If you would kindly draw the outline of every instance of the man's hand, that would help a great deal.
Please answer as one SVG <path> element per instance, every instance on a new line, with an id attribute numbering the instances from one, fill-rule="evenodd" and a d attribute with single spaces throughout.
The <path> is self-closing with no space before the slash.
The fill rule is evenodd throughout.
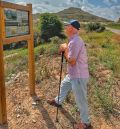
<path id="1" fill-rule="evenodd" d="M 64 43 L 60 45 L 59 52 L 61 52 L 59 53 L 64 52 L 64 56 L 67 62 L 72 65 L 72 66 L 76 64 L 76 59 L 74 58 L 69 59 L 68 56 L 68 47 L 67 43 Z"/>
<path id="2" fill-rule="evenodd" d="M 67 62 L 72 65 L 72 66 L 76 64 L 76 59 L 74 57 L 70 58 L 68 56 L 68 47 L 67 47 L 64 52 L 64 56 Z"/>
<path id="3" fill-rule="evenodd" d="M 60 52 L 65 52 L 66 49 L 68 49 L 68 47 L 67 43 L 64 43 L 60 45 L 59 52 L 62 53 Z"/>

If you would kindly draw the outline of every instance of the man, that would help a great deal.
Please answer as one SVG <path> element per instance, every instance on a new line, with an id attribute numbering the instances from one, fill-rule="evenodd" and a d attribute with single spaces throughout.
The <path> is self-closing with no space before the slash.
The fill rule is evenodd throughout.
<path id="1" fill-rule="evenodd" d="M 59 104 L 58 101 L 58 96 L 53 100 L 48 100 L 48 103 L 51 105 L 57 106 L 61 106 L 62 103 L 70 90 L 72 90 L 73 91 L 76 103 L 80 111 L 80 116 L 81 122 L 80 122 L 74 126 L 78 129 L 86 129 L 91 126 L 89 118 L 88 108 L 87 99 L 87 85 L 89 78 L 88 66 L 87 61 L 87 54 L 84 42 L 83 41 L 79 36 L 79 32 L 80 26 L 79 22 L 76 20 L 72 20 L 68 23 L 66 23 L 65 28 L 65 32 L 68 37 L 69 41 L 68 45 L 65 43 L 60 46 L 60 52 L 64 52 L 64 56 L 66 60 L 68 63 L 68 69 L 67 67 L 68 74 L 64 79 L 61 84 L 61 87 L 59 99 Z"/>

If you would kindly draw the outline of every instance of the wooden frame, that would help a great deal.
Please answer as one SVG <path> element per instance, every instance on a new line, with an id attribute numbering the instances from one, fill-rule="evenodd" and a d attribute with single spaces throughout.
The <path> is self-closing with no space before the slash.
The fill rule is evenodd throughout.
<path id="1" fill-rule="evenodd" d="M 6 96 L 5 85 L 4 68 L 4 61 L 3 48 L 3 44 L 9 44 L 13 42 L 17 42 L 19 41 L 26 40 L 28 43 L 28 50 L 29 60 L 28 58 L 29 66 L 29 81 L 30 95 L 35 95 L 35 73 L 34 56 L 34 45 L 33 28 L 32 11 L 32 4 L 27 4 L 26 6 L 14 4 L 12 3 L 0 1 L 0 124 L 6 123 L 7 122 L 7 118 L 6 101 Z M 15 37 L 7 38 L 5 36 L 5 27 L 4 12 L 4 8 L 16 9 L 19 10 L 28 11 L 29 13 L 29 29 L 30 33 L 28 35 L 24 35 Z"/>

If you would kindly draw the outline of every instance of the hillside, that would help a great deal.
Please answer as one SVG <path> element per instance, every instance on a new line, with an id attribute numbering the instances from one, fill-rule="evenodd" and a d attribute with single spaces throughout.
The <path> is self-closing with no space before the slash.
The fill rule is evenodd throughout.
<path id="1" fill-rule="evenodd" d="M 79 8 L 69 7 L 71 8 L 65 9 L 64 10 L 54 14 L 58 15 L 62 20 L 75 19 L 76 19 L 82 22 L 110 22 L 110 21 L 101 17 L 99 17 L 84 11 Z M 38 17 L 41 15 L 38 13 L 36 14 L 33 15 L 33 16 L 35 20 L 39 18 Z"/>
<path id="2" fill-rule="evenodd" d="M 74 122 L 79 122 L 79 113 L 75 103 L 73 93 L 70 93 L 67 98 L 63 104 L 63 108 L 59 109 L 59 123 L 55 123 L 56 111 L 56 107 L 51 106 L 47 104 L 46 100 L 49 98 L 54 98 L 58 93 L 60 69 L 61 55 L 58 54 L 58 48 L 59 44 L 53 41 L 45 44 L 41 44 L 34 49 L 35 53 L 36 79 L 36 93 L 40 100 L 36 102 L 34 98 L 30 97 L 29 93 L 28 76 L 28 50 L 24 48 L 20 49 L 5 51 L 5 62 L 6 84 L 7 111 L 8 117 L 8 123 L 4 127 L 0 125 L 0 129 L 74 129 L 73 126 Z M 119 35 L 114 34 L 108 31 L 100 33 L 94 32 L 87 32 L 83 29 L 81 29 L 81 36 L 86 43 L 88 53 L 90 77 L 88 88 L 88 97 L 90 113 L 91 121 L 94 129 L 119 129 L 120 125 L 120 117 L 119 113 L 120 107 L 120 100 L 119 102 L 120 94 L 120 55 L 120 42 Z M 66 68 L 67 64 L 64 60 L 62 79 L 66 74 Z"/>
<path id="3" fill-rule="evenodd" d="M 120 23 L 120 17 L 118 20 L 118 23 Z"/>
<path id="4" fill-rule="evenodd" d="M 99 17 L 84 11 L 78 8 L 76 8 L 70 7 L 72 8 L 64 9 L 64 10 L 57 13 L 57 15 L 61 17 L 63 20 L 72 19 L 76 19 L 83 22 L 94 22 L 92 21 L 101 22 L 109 22 L 109 20 Z"/>

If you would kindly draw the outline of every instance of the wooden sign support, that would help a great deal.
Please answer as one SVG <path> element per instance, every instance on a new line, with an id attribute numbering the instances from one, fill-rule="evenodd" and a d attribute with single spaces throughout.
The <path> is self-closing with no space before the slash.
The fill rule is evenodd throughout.
<path id="1" fill-rule="evenodd" d="M 3 52 L 3 45 L 4 31 L 4 25 L 3 27 L 4 23 L 3 19 L 4 21 L 3 16 L 3 10 L 1 6 L 0 7 L 0 124 L 6 123 L 7 119 L 6 106 L 6 97 L 5 86 L 4 71 L 4 67 Z"/>
<path id="2" fill-rule="evenodd" d="M 33 27 L 32 10 L 32 4 L 27 4 L 27 6 L 19 5 L 7 2 L 0 1 L 0 124 L 3 124 L 7 122 L 7 116 L 6 99 L 5 83 L 4 68 L 4 63 L 3 46 L 5 44 L 9 44 L 13 42 L 17 42 L 19 41 L 26 40 L 28 43 L 28 54 L 29 60 L 28 58 L 29 64 L 29 83 L 30 95 L 35 95 L 35 72 L 34 55 L 34 42 L 33 31 Z M 24 11 L 28 11 L 29 17 L 29 29 L 30 33 L 27 35 L 18 36 L 16 37 L 6 38 L 5 33 L 5 23 L 4 12 L 4 8 L 8 8 L 13 9 Z"/>

